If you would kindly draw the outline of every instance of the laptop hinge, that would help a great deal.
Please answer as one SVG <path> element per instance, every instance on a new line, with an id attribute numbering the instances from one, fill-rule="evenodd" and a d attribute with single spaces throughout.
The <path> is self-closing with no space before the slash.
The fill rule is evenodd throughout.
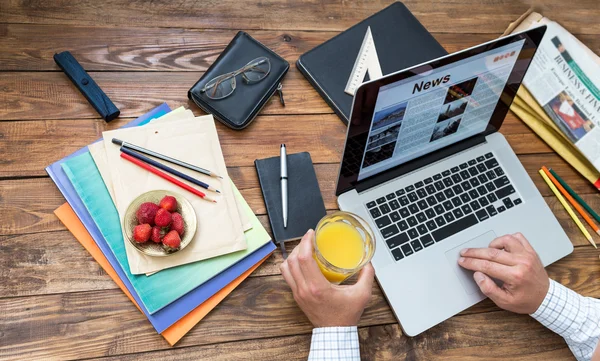
<path id="1" fill-rule="evenodd" d="M 477 145 L 485 142 L 485 134 L 481 133 L 464 140 L 418 158 L 409 162 L 403 164 L 360 182 L 355 187 L 356 191 L 359 193 L 372 188 L 396 178 L 432 164 Z"/>

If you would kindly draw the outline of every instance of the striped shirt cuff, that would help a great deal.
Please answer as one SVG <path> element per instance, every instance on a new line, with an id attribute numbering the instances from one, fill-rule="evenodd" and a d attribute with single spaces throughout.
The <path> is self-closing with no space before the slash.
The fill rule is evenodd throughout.
<path id="1" fill-rule="evenodd" d="M 313 329 L 311 345 L 308 361 L 324 361 L 328 360 L 351 361 L 360 361 L 360 355 L 358 334 L 356 325 L 351 327 L 331 327 L 317 328 Z"/>

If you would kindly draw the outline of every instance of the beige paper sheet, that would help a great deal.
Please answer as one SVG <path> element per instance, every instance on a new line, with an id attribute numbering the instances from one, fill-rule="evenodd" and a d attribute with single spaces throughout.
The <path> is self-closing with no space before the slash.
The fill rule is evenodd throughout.
<path id="1" fill-rule="evenodd" d="M 94 161 L 105 184 L 113 202 L 116 207 L 116 201 L 113 188 L 112 181 L 110 177 L 110 168 L 106 156 L 104 141 L 100 141 L 88 146 L 88 149 Z M 158 118 L 151 120 L 153 123 L 185 119 L 190 119 L 194 118 L 192 111 L 188 110 L 182 106 Z"/>
<path id="2" fill-rule="evenodd" d="M 112 180 L 110 176 L 110 168 L 106 158 L 104 142 L 101 141 L 88 146 L 89 150 L 103 180 L 109 192 L 113 202 L 113 204 L 116 204 L 112 184 Z M 243 228 L 244 233 L 245 232 L 253 228 L 252 223 L 246 214 L 242 210 L 242 206 L 236 197 L 236 205 L 239 213 Z M 145 275 L 149 276 L 157 272 L 150 272 Z"/>
<path id="3" fill-rule="evenodd" d="M 106 154 L 104 142 L 100 141 L 88 146 L 91 155 L 94 160 L 114 204 L 116 204 L 115 199 L 112 182 L 110 175 L 110 168 L 106 158 Z M 191 110 L 187 110 L 182 106 L 161 117 L 152 120 L 153 124 L 162 123 L 169 121 L 195 118 Z M 236 197 L 236 204 L 243 227 L 244 232 L 252 229 L 252 223 L 246 214 L 242 211 L 242 207 Z M 181 180 L 185 183 L 187 181 Z"/>
<path id="4" fill-rule="evenodd" d="M 131 272 L 135 274 L 150 273 L 164 269 L 209 258 L 244 249 L 246 245 L 241 222 L 229 179 L 220 179 L 208 177 L 175 165 L 169 165 L 180 171 L 202 180 L 220 189 L 222 194 L 209 193 L 218 203 L 208 202 L 134 165 L 120 157 L 119 147 L 111 143 L 111 138 L 118 138 L 156 151 L 193 164 L 198 164 L 225 176 L 227 173 L 212 116 L 207 116 L 191 119 L 177 120 L 156 124 L 152 123 L 140 127 L 103 132 L 107 160 L 110 165 L 110 176 L 112 180 L 116 206 L 122 219 L 128 205 L 138 195 L 150 190 L 165 189 L 185 195 L 192 204 L 198 216 L 199 226 L 193 242 L 185 249 L 169 257 L 160 258 L 146 256 L 138 252 L 126 242 L 126 249 Z"/>

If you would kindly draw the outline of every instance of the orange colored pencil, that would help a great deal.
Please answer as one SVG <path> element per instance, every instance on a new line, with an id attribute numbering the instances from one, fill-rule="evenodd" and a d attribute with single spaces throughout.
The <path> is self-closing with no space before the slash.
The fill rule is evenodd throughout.
<path id="1" fill-rule="evenodd" d="M 576 200 L 572 198 L 572 197 L 562 186 L 556 179 L 549 171 L 547 167 L 543 166 L 542 169 L 548 177 L 556 187 L 561 193 L 569 202 L 596 233 L 600 235 L 600 229 L 592 220 L 582 208 Z M 595 241 L 594 246 L 596 247 Z"/>

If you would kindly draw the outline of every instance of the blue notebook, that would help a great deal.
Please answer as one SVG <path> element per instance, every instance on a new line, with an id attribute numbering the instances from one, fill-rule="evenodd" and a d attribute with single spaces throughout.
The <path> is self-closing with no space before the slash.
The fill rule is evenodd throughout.
<path id="1" fill-rule="evenodd" d="M 46 170 L 84 225 L 115 270 L 142 310 L 158 333 L 160 333 L 184 316 L 213 294 L 272 252 L 275 248 L 273 244 L 269 242 L 251 255 L 245 258 L 206 283 L 192 291 L 187 295 L 170 304 L 154 314 L 150 314 L 145 306 L 100 232 L 63 170 L 61 166 L 67 160 L 87 152 L 87 146 L 70 155 L 50 165 Z M 124 127 L 136 126 L 146 123 L 152 119 L 168 113 L 170 109 L 165 103 L 130 123 Z"/>

